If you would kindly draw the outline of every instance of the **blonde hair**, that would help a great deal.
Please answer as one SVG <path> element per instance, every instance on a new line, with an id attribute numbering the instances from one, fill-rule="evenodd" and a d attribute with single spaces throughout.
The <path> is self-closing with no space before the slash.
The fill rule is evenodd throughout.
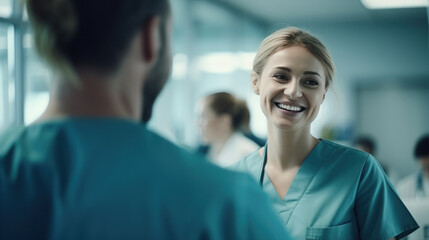
<path id="1" fill-rule="evenodd" d="M 334 66 L 333 61 L 327 49 L 322 42 L 312 35 L 296 27 L 288 27 L 279 30 L 271 34 L 263 40 L 259 47 L 253 63 L 253 71 L 260 75 L 264 68 L 266 63 L 271 56 L 278 51 L 284 48 L 294 46 L 301 46 L 305 48 L 317 58 L 323 65 L 326 77 L 326 90 L 331 85 L 334 77 Z"/>

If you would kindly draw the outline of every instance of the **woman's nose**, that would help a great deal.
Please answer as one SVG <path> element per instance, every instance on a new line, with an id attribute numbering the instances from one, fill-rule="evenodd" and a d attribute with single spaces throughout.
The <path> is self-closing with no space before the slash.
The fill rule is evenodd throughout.
<path id="1" fill-rule="evenodd" d="M 289 98 L 293 99 L 297 98 L 302 97 L 302 93 L 301 88 L 299 84 L 299 81 L 293 80 L 287 84 L 285 85 L 284 94 L 288 96 Z"/>

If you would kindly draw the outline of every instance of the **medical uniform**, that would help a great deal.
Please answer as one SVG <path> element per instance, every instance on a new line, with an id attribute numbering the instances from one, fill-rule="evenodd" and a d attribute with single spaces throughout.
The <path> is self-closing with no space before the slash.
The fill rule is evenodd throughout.
<path id="1" fill-rule="evenodd" d="M 402 199 L 428 199 L 429 201 L 429 177 L 425 176 L 422 170 L 419 171 L 410 175 L 399 181 L 396 188 L 399 195 Z"/>
<path id="2" fill-rule="evenodd" d="M 378 162 L 370 155 L 354 149 L 336 144 L 326 140 L 322 140 L 312 151 L 302 164 L 285 197 L 280 197 L 266 173 L 261 174 L 265 155 L 261 157 L 259 153 L 255 152 L 238 162 L 233 168 L 250 173 L 258 182 L 263 175 L 262 185 L 263 189 L 270 197 L 276 211 L 283 220 L 285 226 L 294 239 L 327 239 L 331 240 L 340 239 L 386 240 L 396 236 L 403 237 L 409 234 L 419 227 L 397 195 Z"/>
<path id="3" fill-rule="evenodd" d="M 249 177 L 219 168 L 205 162 L 149 131 L 143 126 L 130 121 L 112 118 L 71 118 L 36 124 L 23 128 L 10 130 L 0 137 L 0 239 L 198 239 L 288 239 L 281 223 L 255 182 Z"/>

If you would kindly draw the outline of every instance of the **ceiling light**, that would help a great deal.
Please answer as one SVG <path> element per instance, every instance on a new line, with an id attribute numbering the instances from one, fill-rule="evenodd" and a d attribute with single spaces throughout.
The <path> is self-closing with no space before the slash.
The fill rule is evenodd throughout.
<path id="1" fill-rule="evenodd" d="M 213 53 L 209 53 L 198 58 L 197 61 L 197 66 L 199 70 L 210 73 L 223 74 L 228 74 L 234 72 L 237 68 L 237 60 L 235 54 L 231 52 L 217 52 Z"/>
<path id="2" fill-rule="evenodd" d="M 199 70 L 210 73 L 223 74 L 229 74 L 235 71 L 240 70 L 248 71 L 252 70 L 252 66 L 253 60 L 257 52 L 213 52 L 202 56 L 197 59 L 197 66 Z"/>
<path id="3" fill-rule="evenodd" d="M 172 78 L 178 80 L 178 79 L 182 79 L 186 77 L 188 72 L 188 59 L 187 55 L 183 54 L 176 54 L 173 59 L 172 76 Z"/>
<path id="4" fill-rule="evenodd" d="M 429 5 L 429 0 L 361 0 L 362 3 L 366 8 L 371 9 L 380 9 L 399 8 L 409 8 L 428 7 Z"/>

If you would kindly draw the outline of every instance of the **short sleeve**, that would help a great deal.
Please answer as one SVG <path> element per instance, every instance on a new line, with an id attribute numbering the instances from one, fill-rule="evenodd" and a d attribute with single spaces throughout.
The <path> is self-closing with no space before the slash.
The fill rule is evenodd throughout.
<path id="1" fill-rule="evenodd" d="M 408 235 L 417 229 L 418 225 L 398 196 L 394 188 L 384 173 L 380 165 L 372 156 L 368 155 L 367 159 L 363 167 L 357 193 L 356 200 L 355 211 L 360 231 L 360 235 L 361 239 L 366 239 L 370 240 L 375 239 L 380 240 L 389 239 L 395 237 L 399 239 Z"/>

